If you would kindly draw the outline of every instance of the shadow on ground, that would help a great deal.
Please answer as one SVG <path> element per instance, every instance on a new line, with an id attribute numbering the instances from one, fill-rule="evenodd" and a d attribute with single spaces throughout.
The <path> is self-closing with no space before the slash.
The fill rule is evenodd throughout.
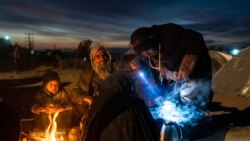
<path id="1" fill-rule="evenodd" d="M 214 135 L 212 134 L 217 134 L 215 139 L 219 141 L 224 140 L 224 139 L 227 132 L 231 127 L 245 127 L 250 126 L 250 107 L 248 107 L 242 110 L 237 109 L 239 108 L 233 107 L 227 107 L 221 106 L 221 103 L 217 102 L 213 102 L 210 108 L 210 112 L 213 113 L 217 112 L 221 114 L 213 114 L 211 117 L 210 121 L 206 122 L 202 127 L 200 127 L 199 131 L 196 137 L 196 139 L 199 139 L 204 138 L 210 136 Z"/>

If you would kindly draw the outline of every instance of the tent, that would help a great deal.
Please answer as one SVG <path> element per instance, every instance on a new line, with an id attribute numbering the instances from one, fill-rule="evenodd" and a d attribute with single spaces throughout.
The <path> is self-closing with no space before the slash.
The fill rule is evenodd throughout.
<path id="1" fill-rule="evenodd" d="M 249 54 L 250 56 L 250 46 L 246 48 L 241 51 L 240 52 L 237 56 L 237 57 L 242 58 L 250 58 Z"/>
<path id="2" fill-rule="evenodd" d="M 214 74 L 213 79 L 213 88 L 216 92 L 217 91 L 225 92 L 237 95 L 249 97 L 250 95 L 250 47 L 248 47 L 246 48 L 241 50 L 241 51 L 238 55 L 234 57 L 229 61 L 219 70 Z"/>
<path id="3" fill-rule="evenodd" d="M 223 52 L 218 51 L 214 50 L 209 50 L 209 55 L 211 59 L 212 71 L 213 75 L 225 64 L 230 60 L 232 59 L 232 56 Z"/>

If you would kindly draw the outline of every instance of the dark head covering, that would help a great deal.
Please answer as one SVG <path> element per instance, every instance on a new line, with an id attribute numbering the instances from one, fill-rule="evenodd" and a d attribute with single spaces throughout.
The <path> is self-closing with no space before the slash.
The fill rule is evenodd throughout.
<path id="1" fill-rule="evenodd" d="M 46 73 L 43 75 L 43 86 L 45 87 L 49 81 L 54 80 L 58 81 L 60 84 L 60 78 L 57 72 L 53 71 L 50 71 Z"/>
<path id="2" fill-rule="evenodd" d="M 158 43 L 155 36 L 152 33 L 150 29 L 151 28 L 146 27 L 143 27 L 136 29 L 131 35 L 130 39 L 130 43 L 133 47 L 135 51 L 137 54 L 141 54 L 142 52 L 151 48 L 155 48 L 158 47 Z"/>

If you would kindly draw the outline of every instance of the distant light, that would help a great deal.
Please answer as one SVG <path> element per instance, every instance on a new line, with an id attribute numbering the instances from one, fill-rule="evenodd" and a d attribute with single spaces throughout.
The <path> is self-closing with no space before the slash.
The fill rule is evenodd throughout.
<path id="1" fill-rule="evenodd" d="M 36 52 L 33 50 L 32 49 L 30 53 L 33 54 Z"/>
<path id="2" fill-rule="evenodd" d="M 231 51 L 232 56 L 233 55 L 237 55 L 240 51 L 239 49 L 234 49 L 232 50 Z"/>
<path id="3" fill-rule="evenodd" d="M 10 39 L 9 36 L 5 36 L 5 39 L 8 40 Z"/>

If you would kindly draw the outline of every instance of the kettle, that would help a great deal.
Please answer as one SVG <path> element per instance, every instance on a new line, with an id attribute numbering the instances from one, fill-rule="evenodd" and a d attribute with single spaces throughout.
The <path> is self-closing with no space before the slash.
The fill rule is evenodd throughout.
<path id="1" fill-rule="evenodd" d="M 182 141 L 183 139 L 183 133 L 182 129 L 183 131 L 182 127 L 177 124 L 173 122 L 169 122 L 171 123 L 164 123 L 162 126 L 160 136 L 160 141 Z"/>

